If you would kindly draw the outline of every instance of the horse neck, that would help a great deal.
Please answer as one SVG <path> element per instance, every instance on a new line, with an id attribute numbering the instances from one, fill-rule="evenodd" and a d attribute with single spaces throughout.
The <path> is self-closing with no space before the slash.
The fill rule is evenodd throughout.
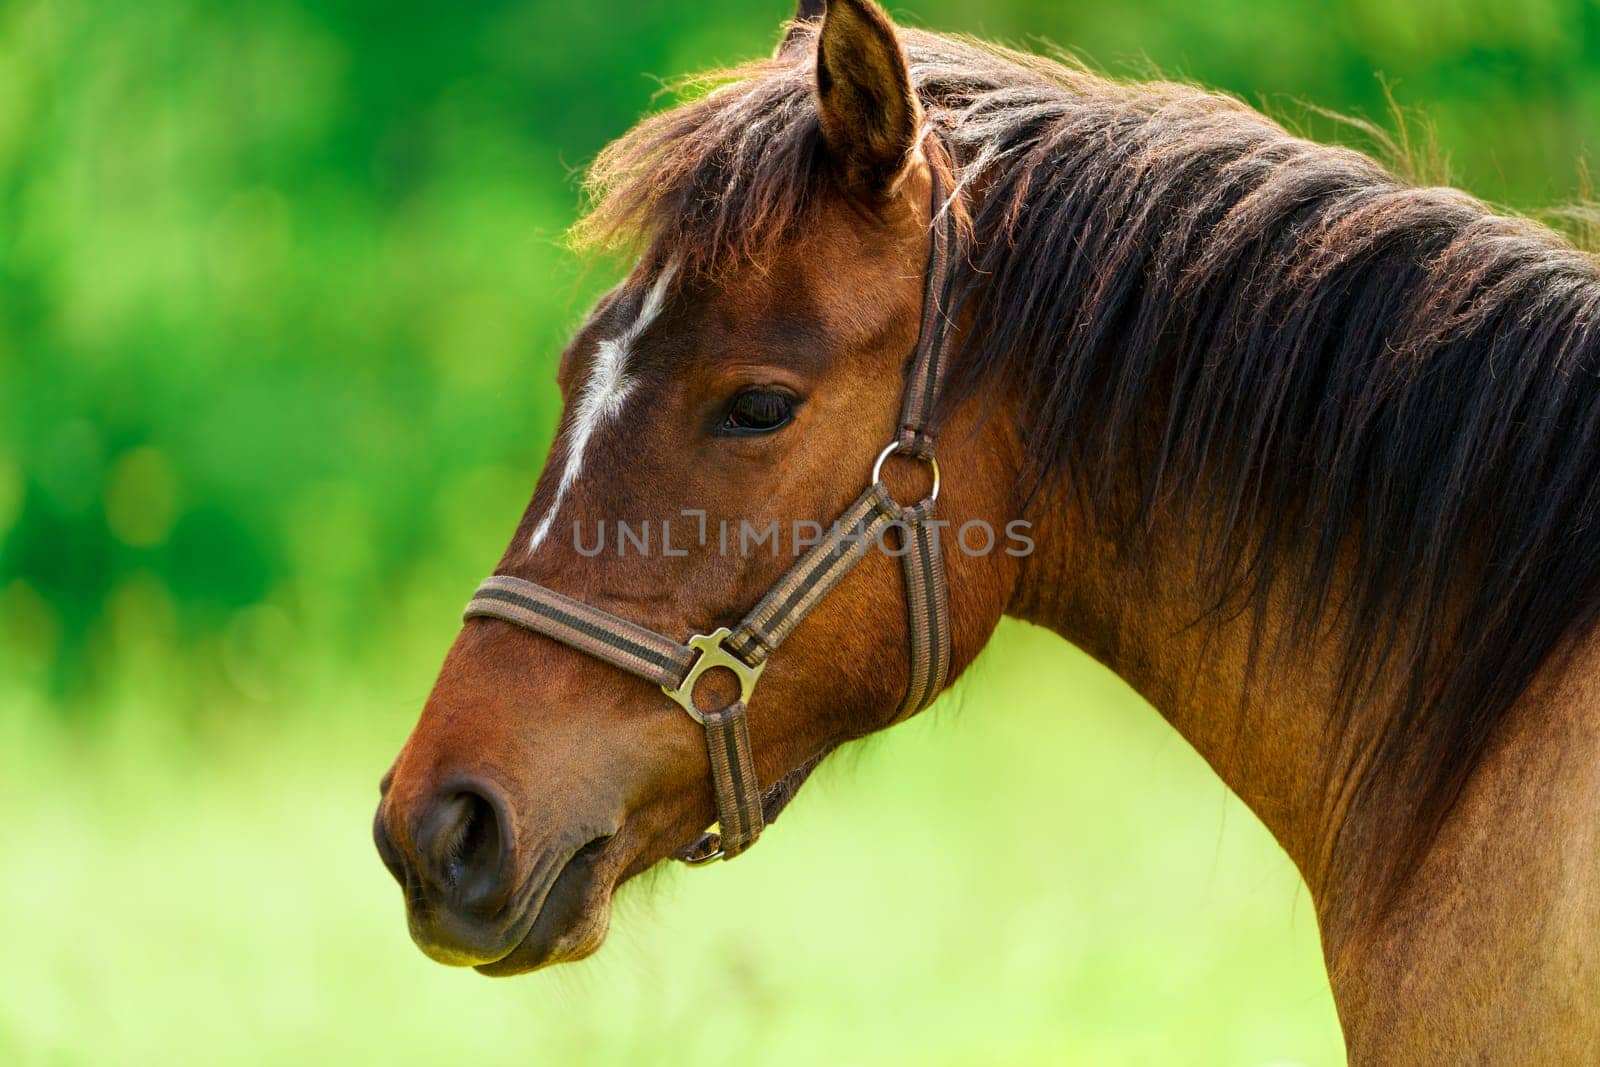
<path id="1" fill-rule="evenodd" d="M 1345 729 L 1335 722 L 1337 661 L 1331 635 L 1326 649 L 1285 652 L 1275 646 L 1272 619 L 1258 620 L 1252 609 L 1216 612 L 1193 563 L 1201 554 L 1200 531 L 1155 527 L 1135 552 L 1124 536 L 1106 530 L 1071 489 L 1051 493 L 1031 514 L 1037 547 L 1021 573 L 1009 613 L 1051 629 L 1099 660 L 1139 692 L 1180 732 L 1281 842 L 1316 894 L 1323 892 L 1335 871 L 1337 846 L 1353 800 L 1355 782 L 1384 723 L 1380 711 L 1362 708 Z"/>
<path id="2" fill-rule="evenodd" d="M 1262 621 L 1250 611 L 1217 613 L 1194 574 L 1202 535 L 1168 526 L 1133 554 L 1066 491 L 1054 493 L 1031 511 L 1036 549 L 1020 573 L 1008 613 L 1047 627 L 1099 659 L 1148 700 L 1193 746 L 1272 832 L 1303 874 L 1316 905 L 1326 959 L 1353 1062 L 1391 1062 L 1439 1054 L 1478 1055 L 1518 1040 L 1600 1041 L 1600 1010 L 1571 1002 L 1573 972 L 1600 982 L 1600 957 L 1594 932 L 1600 922 L 1600 879 L 1574 874 L 1573 855 L 1592 857 L 1600 819 L 1600 684 L 1600 636 L 1589 635 L 1572 656 L 1548 667 L 1516 708 L 1397 903 L 1378 916 L 1370 909 L 1383 869 L 1372 860 L 1392 856 L 1408 833 L 1404 795 L 1389 791 L 1380 804 L 1357 803 L 1359 782 L 1374 768 L 1378 740 L 1395 706 L 1392 688 L 1336 720 L 1339 641 L 1334 633 L 1292 650 L 1275 645 L 1274 607 Z M 1485 983 L 1501 983 L 1506 972 L 1519 976 L 1503 998 L 1484 998 Z M 1536 1013 L 1518 988 L 1547 999 Z"/>

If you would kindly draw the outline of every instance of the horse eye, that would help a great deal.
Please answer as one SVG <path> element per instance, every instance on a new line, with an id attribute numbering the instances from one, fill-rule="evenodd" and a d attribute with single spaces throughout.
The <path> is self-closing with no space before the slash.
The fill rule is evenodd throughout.
<path id="1" fill-rule="evenodd" d="M 794 402 L 787 394 L 768 390 L 750 389 L 738 394 L 731 403 L 720 429 L 722 433 L 730 435 L 752 435 L 772 432 L 787 424 L 793 416 Z"/>

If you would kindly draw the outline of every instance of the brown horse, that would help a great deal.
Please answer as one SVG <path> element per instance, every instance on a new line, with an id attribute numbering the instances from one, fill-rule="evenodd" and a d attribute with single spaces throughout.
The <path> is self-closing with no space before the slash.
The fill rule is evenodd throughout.
<path id="1" fill-rule="evenodd" d="M 1309 884 L 1350 1055 L 1361 1062 L 1587 1061 L 1600 1057 L 1600 652 L 1594 631 L 1600 608 L 1600 270 L 1558 236 L 1448 190 L 1410 188 L 1361 155 L 1301 141 L 1239 103 L 1176 84 L 1121 84 L 1058 63 L 894 26 L 867 0 L 805 2 L 775 57 L 728 72 L 713 91 L 644 123 L 602 155 L 591 178 L 597 205 L 579 231 L 596 244 L 635 244 L 640 264 L 598 307 L 563 357 L 558 378 L 567 404 L 550 463 L 496 574 L 672 639 L 736 624 L 791 566 L 800 544 L 730 546 L 716 531 L 825 525 L 850 504 L 895 428 L 909 354 L 926 338 L 925 281 L 953 338 L 938 411 L 944 529 L 1025 527 L 1029 551 L 945 549 L 939 565 L 949 604 L 935 613 L 954 680 L 1007 613 L 1048 627 L 1107 663 L 1158 708 L 1269 827 Z M 415 730 L 384 783 L 375 837 L 405 893 L 413 938 L 434 959 L 504 976 L 592 954 L 603 940 L 615 887 L 690 845 L 727 805 L 705 733 L 672 700 L 568 635 L 559 641 L 498 618 L 472 617 L 460 632 Z M 771 656 L 747 718 L 755 781 L 795 785 L 823 754 L 896 720 L 913 677 L 918 623 L 893 552 L 867 552 Z M 714 673 L 693 703 L 739 707 Z M 957 249 L 941 273 L 929 248 L 948 227 Z M 918 465 L 896 461 L 894 488 L 915 496 Z"/>

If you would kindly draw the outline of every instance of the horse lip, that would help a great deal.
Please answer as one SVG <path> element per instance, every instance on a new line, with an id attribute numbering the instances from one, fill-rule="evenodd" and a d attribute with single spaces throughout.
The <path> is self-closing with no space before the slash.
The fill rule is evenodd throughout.
<path id="1" fill-rule="evenodd" d="M 521 936 L 485 935 L 481 929 L 459 920 L 448 912 L 435 911 L 427 923 L 419 923 L 414 917 L 411 923 L 412 936 L 419 949 L 433 961 L 449 966 L 478 966 L 500 959 L 514 951 L 521 940 Z M 437 936 L 443 929 L 451 932 L 447 938 L 442 939 Z"/>
<path id="2" fill-rule="evenodd" d="M 595 887 L 603 882 L 601 862 L 614 835 L 604 834 L 591 840 L 573 853 L 549 882 L 543 894 L 526 909 L 520 935 L 508 951 L 497 959 L 474 964 L 476 971 L 491 977 L 508 977 L 587 955 L 595 949 L 604 933 L 604 925 L 596 932 Z M 562 943 L 574 929 L 582 929 L 587 936 L 576 945 L 581 951 L 573 952 L 573 946 Z"/>
<path id="3" fill-rule="evenodd" d="M 503 925 L 474 923 L 455 914 L 452 910 L 435 906 L 431 908 L 407 887 L 408 904 L 416 902 L 416 910 L 408 909 L 412 936 L 421 951 L 436 962 L 451 966 L 491 967 L 519 950 L 532 932 L 551 893 L 575 861 L 589 852 L 598 855 L 614 835 L 608 832 L 597 835 L 574 849 L 560 862 L 549 867 L 554 873 L 538 880 L 531 879 L 525 888 L 526 902 L 511 909 L 511 918 Z M 434 934 L 447 929 L 451 935 L 443 945 Z M 430 913 L 428 923 L 418 922 L 423 909 Z"/>

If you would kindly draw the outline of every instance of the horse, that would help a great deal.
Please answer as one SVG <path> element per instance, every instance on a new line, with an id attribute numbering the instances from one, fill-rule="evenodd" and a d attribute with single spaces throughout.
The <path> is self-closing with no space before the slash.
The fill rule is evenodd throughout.
<path id="1" fill-rule="evenodd" d="M 505 976 L 591 955 L 604 941 L 616 887 L 673 856 L 700 861 L 737 854 L 829 752 L 913 714 L 971 663 L 1004 615 L 1047 627 L 1107 665 L 1163 714 L 1273 833 L 1309 887 L 1348 1052 L 1353 1062 L 1592 1061 L 1600 1051 L 1600 541 L 1590 535 L 1600 503 L 1600 267 L 1563 237 L 1450 189 L 1414 187 L 1363 153 L 1304 141 L 1242 103 L 1183 84 L 1116 81 L 1072 63 L 895 25 L 871 0 L 803 0 L 774 54 L 722 73 L 605 149 L 592 168 L 580 243 L 639 255 L 626 279 L 599 302 L 559 362 L 564 408 L 546 469 L 492 579 L 479 592 L 408 740 L 383 782 L 374 836 L 404 891 L 412 938 L 433 960 Z M 803 560 L 842 558 L 843 518 L 817 549 L 814 531 L 844 513 L 900 527 L 837 567 L 757 656 L 733 634 Z M 960 551 L 949 542 L 966 529 L 1025 530 L 1025 550 Z M 738 551 L 726 531 L 808 531 Z M 935 496 L 944 549 L 927 544 Z"/>

